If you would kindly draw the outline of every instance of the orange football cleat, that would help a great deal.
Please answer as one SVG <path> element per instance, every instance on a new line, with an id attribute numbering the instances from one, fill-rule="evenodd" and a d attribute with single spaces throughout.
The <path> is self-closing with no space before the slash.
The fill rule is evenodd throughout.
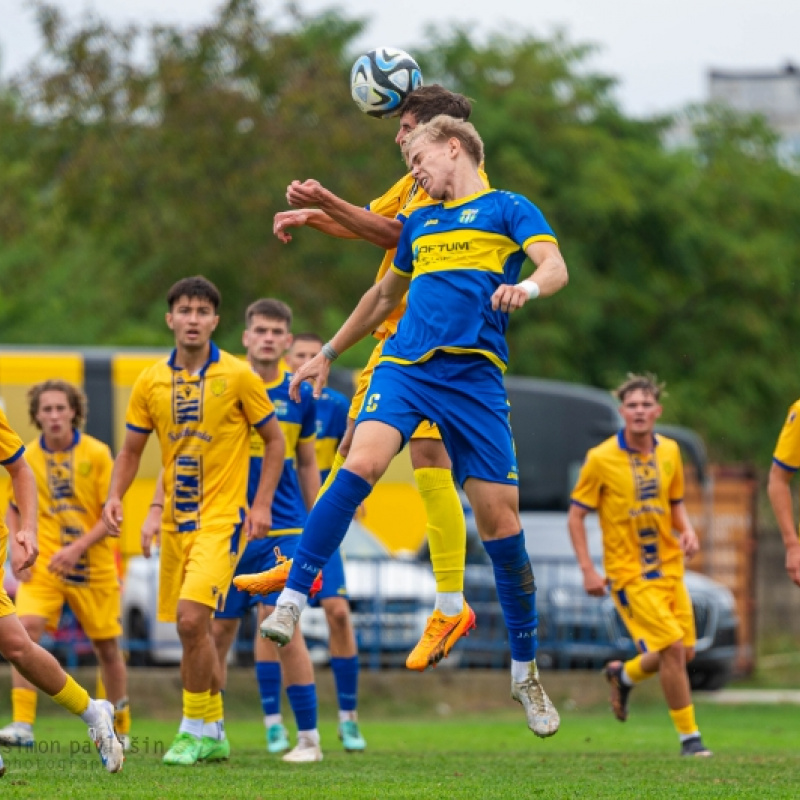
<path id="1" fill-rule="evenodd" d="M 276 546 L 275 551 L 277 563 L 275 567 L 261 573 L 245 574 L 234 577 L 233 583 L 236 588 L 251 594 L 264 595 L 282 590 L 285 586 L 293 560 L 280 554 L 279 550 Z M 322 573 L 320 570 L 314 581 L 309 592 L 309 597 L 313 597 L 322 589 Z"/>
<path id="2" fill-rule="evenodd" d="M 406 668 L 423 672 L 428 666 L 435 666 L 443 658 L 447 657 L 457 640 L 462 636 L 466 636 L 470 630 L 476 627 L 474 611 L 465 603 L 461 613 L 453 616 L 447 616 L 436 610 L 428 619 L 423 636 L 407 658 Z"/>

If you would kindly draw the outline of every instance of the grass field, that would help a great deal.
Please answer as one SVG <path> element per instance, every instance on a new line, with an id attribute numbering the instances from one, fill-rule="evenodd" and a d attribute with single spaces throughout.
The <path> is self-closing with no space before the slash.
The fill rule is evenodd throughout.
<path id="1" fill-rule="evenodd" d="M 227 798 L 238 800 L 277 798 L 328 800 L 335 798 L 433 798 L 615 798 L 797 798 L 800 775 L 800 727 L 797 708 L 784 706 L 717 706 L 700 702 L 697 708 L 704 738 L 716 753 L 713 759 L 681 759 L 669 719 L 661 704 L 647 703 L 634 709 L 630 720 L 622 726 L 606 710 L 562 710 L 562 730 L 550 740 L 538 740 L 526 730 L 521 711 L 510 710 L 488 715 L 454 715 L 444 719 L 363 718 L 362 727 L 370 745 L 365 755 L 346 755 L 341 749 L 332 723 L 320 722 L 326 760 L 319 764 L 289 765 L 265 753 L 261 722 L 230 719 L 228 730 L 233 749 L 231 762 L 185 768 L 162 766 L 160 756 L 176 731 L 175 721 L 135 719 L 138 752 L 130 755 L 121 775 L 106 775 L 77 722 L 62 714 L 41 717 L 37 724 L 37 752 L 1 749 L 8 770 L 0 785 L 3 798 Z"/>

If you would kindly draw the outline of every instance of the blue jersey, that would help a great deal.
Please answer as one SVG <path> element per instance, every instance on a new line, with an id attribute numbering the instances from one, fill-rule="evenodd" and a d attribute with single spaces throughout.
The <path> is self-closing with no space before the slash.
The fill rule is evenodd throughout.
<path id="1" fill-rule="evenodd" d="M 326 479 L 331 469 L 338 446 L 346 431 L 350 403 L 346 397 L 337 391 L 325 386 L 317 402 L 316 435 L 316 454 L 322 482 Z"/>
<path id="2" fill-rule="evenodd" d="M 397 333 L 386 342 L 381 360 L 404 364 L 423 362 L 439 351 L 460 354 L 480 354 L 504 371 L 509 357 L 505 337 L 510 314 L 491 308 L 491 297 L 501 284 L 517 284 L 526 255 L 525 248 L 536 241 L 556 242 L 554 234 L 540 210 L 523 196 L 504 191 L 487 190 L 458 200 L 425 207 L 413 212 L 405 222 L 392 268 L 397 273 L 410 279 L 407 310 L 398 326 Z"/>
<path id="3" fill-rule="evenodd" d="M 282 474 L 276 489 L 272 505 L 272 526 L 269 536 L 277 536 L 301 533 L 307 517 L 307 512 L 295 467 L 296 450 L 298 443 L 313 440 L 315 436 L 316 416 L 316 404 L 311 386 L 305 383 L 300 386 L 300 402 L 291 401 L 288 390 L 291 374 L 282 369 L 276 381 L 265 384 L 283 433 L 286 444 L 285 458 Z M 252 504 L 259 483 L 265 443 L 254 430 L 251 435 L 251 447 L 248 488 L 248 503 Z"/>

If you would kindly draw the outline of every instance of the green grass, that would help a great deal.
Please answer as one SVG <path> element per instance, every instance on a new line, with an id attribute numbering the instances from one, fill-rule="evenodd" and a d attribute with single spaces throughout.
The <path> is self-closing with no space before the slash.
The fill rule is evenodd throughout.
<path id="1" fill-rule="evenodd" d="M 37 753 L 24 753 L 2 748 L 8 771 L 0 786 L 3 798 L 213 798 L 243 800 L 270 798 L 329 800 L 336 798 L 463 798 L 473 800 L 488 798 L 659 798 L 796 797 L 800 763 L 800 729 L 795 708 L 698 704 L 698 716 L 705 741 L 716 751 L 713 760 L 681 759 L 668 715 L 661 704 L 646 703 L 632 709 L 631 719 L 622 726 L 608 712 L 563 710 L 561 731 L 551 740 L 538 740 L 525 729 L 520 711 L 419 720 L 363 717 L 362 728 L 369 742 L 366 754 L 349 756 L 341 751 L 332 722 L 321 723 L 325 760 L 320 764 L 289 765 L 265 753 L 260 721 L 229 720 L 228 732 L 234 749 L 231 762 L 185 768 L 162 766 L 159 758 L 177 730 L 174 722 L 134 719 L 139 752 L 130 755 L 121 775 L 106 775 L 75 721 L 64 716 L 41 717 L 37 724 Z"/>

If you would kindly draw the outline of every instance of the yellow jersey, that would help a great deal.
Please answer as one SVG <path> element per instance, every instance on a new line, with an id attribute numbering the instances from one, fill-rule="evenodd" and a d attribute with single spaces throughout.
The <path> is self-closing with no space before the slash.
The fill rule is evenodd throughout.
<path id="1" fill-rule="evenodd" d="M 193 532 L 212 526 L 236 525 L 243 519 L 247 505 L 248 468 L 250 449 L 250 426 L 259 428 L 276 413 L 262 380 L 247 363 L 221 350 L 212 342 L 208 361 L 198 373 L 190 374 L 175 363 L 176 353 L 143 371 L 133 387 L 126 416 L 126 425 L 130 430 L 147 433 L 155 431 L 161 445 L 165 498 L 162 530 L 166 532 Z"/>
<path id="2" fill-rule="evenodd" d="M 0 408 L 0 463 L 4 466 L 10 465 L 23 455 L 25 449 L 21 439 L 11 427 L 3 410 Z M 4 523 L 4 515 L 0 522 L 0 542 L 7 537 L 8 531 Z M 13 493 L 13 487 L 8 490 Z M 0 571 L 4 567 L 0 564 Z"/>
<path id="3" fill-rule="evenodd" d="M 602 529 L 604 569 L 614 588 L 618 589 L 639 578 L 652 579 L 668 576 L 679 577 L 684 574 L 684 560 L 678 537 L 673 531 L 671 505 L 683 501 L 684 481 L 679 445 L 673 440 L 656 434 L 654 452 L 644 453 L 629 449 L 621 431 L 589 451 L 571 496 L 572 502 L 598 512 Z"/>
<path id="4" fill-rule="evenodd" d="M 407 217 L 416 209 L 441 202 L 431 198 L 418 184 L 411 174 L 407 173 L 386 192 L 367 206 L 368 210 L 381 216 L 394 219 L 401 214 Z M 398 323 L 405 311 L 407 300 L 405 295 L 400 303 L 374 332 L 375 338 L 383 339 L 396 332 Z M 394 248 L 385 252 L 374 282 L 379 282 L 390 268 L 394 260 L 396 249 Z M 480 173 L 486 187 L 489 187 L 488 177 L 482 169 Z"/>
<path id="5" fill-rule="evenodd" d="M 795 472 L 800 468 L 800 400 L 797 400 L 790 408 L 777 442 L 773 457 L 773 461 L 788 471 Z"/>
<path id="6" fill-rule="evenodd" d="M 33 580 L 38 570 L 46 570 L 51 558 L 61 549 L 86 533 L 100 520 L 113 466 L 113 458 L 107 445 L 94 438 L 75 430 L 72 444 L 64 450 L 52 451 L 47 448 L 43 437 L 29 443 L 26 448 L 26 459 L 34 473 L 37 487 L 39 556 L 34 567 Z M 106 536 L 86 551 L 64 581 L 72 585 L 98 587 L 117 584 L 118 580 L 115 552 L 111 541 Z"/>

